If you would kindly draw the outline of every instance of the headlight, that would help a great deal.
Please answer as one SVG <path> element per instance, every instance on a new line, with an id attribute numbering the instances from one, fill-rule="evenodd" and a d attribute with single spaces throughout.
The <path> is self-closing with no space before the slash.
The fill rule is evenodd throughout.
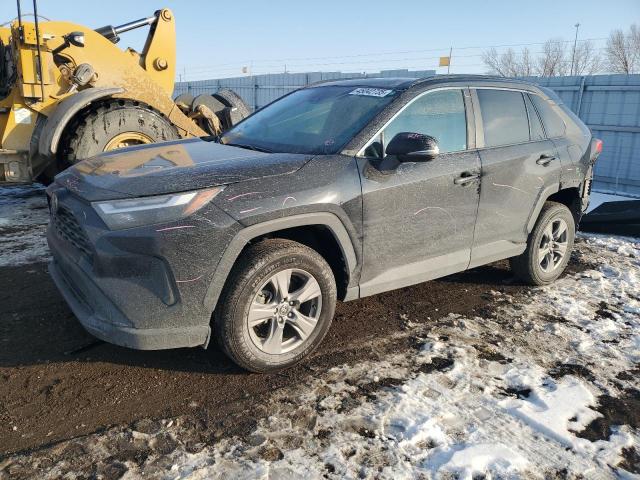
<path id="1" fill-rule="evenodd" d="M 189 216 L 210 202 L 225 187 L 218 187 L 209 189 L 165 195 L 99 202 L 92 204 L 98 214 L 111 230 L 115 230 L 145 225 L 170 222 Z"/>

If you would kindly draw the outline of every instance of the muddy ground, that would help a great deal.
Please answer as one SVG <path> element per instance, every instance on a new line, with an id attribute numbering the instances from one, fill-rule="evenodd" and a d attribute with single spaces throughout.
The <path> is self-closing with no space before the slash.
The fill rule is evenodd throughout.
<path id="1" fill-rule="evenodd" d="M 267 394 L 340 364 L 376 357 L 380 353 L 371 348 L 372 341 L 402 331 L 407 318 L 435 323 L 450 313 L 466 315 L 486 315 L 492 310 L 492 290 L 514 294 L 527 288 L 515 282 L 504 262 L 416 286 L 349 303 L 339 305 L 332 328 L 319 350 L 305 363 L 283 373 L 268 375 L 249 374 L 234 366 L 215 346 L 206 351 L 197 348 L 154 352 L 133 351 L 96 341 L 83 330 L 57 291 L 47 272 L 45 262 L 0 269 L 0 458 L 12 453 L 33 451 L 58 442 L 105 429 L 112 426 L 134 424 L 141 420 L 193 415 L 206 418 L 209 425 L 219 425 L 217 435 L 226 436 L 252 431 L 258 417 L 264 414 L 261 401 Z M 588 267 L 584 261 L 573 257 L 569 270 L 575 272 Z"/>

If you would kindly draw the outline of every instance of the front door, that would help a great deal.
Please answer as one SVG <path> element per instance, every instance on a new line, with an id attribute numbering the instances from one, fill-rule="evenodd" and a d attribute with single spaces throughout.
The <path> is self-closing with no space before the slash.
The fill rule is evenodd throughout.
<path id="1" fill-rule="evenodd" d="M 469 264 L 479 197 L 480 160 L 477 151 L 469 149 L 463 89 L 444 89 L 422 94 L 414 99 L 392 120 L 358 160 L 361 173 L 363 200 L 363 266 L 360 285 L 362 297 L 417 283 L 465 269 Z M 427 133 L 438 141 L 441 153 L 434 160 L 417 162 L 399 162 L 397 158 L 384 155 L 384 146 L 399 132 Z"/>

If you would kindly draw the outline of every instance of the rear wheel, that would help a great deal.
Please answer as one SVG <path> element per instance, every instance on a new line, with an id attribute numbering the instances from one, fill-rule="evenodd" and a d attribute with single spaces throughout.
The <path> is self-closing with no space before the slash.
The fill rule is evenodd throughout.
<path id="1" fill-rule="evenodd" d="M 535 225 L 533 230 L 529 236 L 525 252 L 519 256 L 510 259 L 510 264 L 513 271 L 519 278 L 528 283 L 535 285 L 544 285 L 553 282 L 563 273 L 569 260 L 575 237 L 575 221 L 571 212 L 565 205 L 554 202 L 547 202 L 544 206 Z"/>
<path id="2" fill-rule="evenodd" d="M 225 290 L 219 301 L 214 320 L 215 335 L 220 345 L 230 358 L 245 369 L 257 372 L 264 372 L 282 369 L 293 365 L 311 353 L 323 339 L 331 324 L 336 304 L 336 285 L 330 266 L 317 252 L 299 243 L 287 240 L 273 239 L 263 241 L 246 249 L 229 276 Z"/>
<path id="3" fill-rule="evenodd" d="M 137 102 L 122 100 L 116 100 L 109 102 L 101 103 L 82 113 L 66 130 L 68 134 L 65 141 L 60 150 L 62 154 L 61 161 L 63 168 L 82 160 L 104 152 L 127 147 L 177 139 L 179 138 L 178 132 L 171 122 L 159 113 L 144 105 Z"/>

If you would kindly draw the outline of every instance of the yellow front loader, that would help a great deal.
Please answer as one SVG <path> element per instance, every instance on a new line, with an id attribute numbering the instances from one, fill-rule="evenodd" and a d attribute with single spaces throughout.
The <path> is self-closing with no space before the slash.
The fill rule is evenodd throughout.
<path id="1" fill-rule="evenodd" d="M 250 113 L 240 97 L 228 90 L 193 98 L 186 94 L 172 101 L 176 64 L 175 22 L 172 12 L 167 9 L 158 10 L 153 16 L 118 26 L 106 26 L 95 30 L 76 24 L 59 21 L 39 21 L 35 0 L 33 21 L 24 21 L 18 0 L 18 17 L 6 28 L 0 28 L 0 182 L 49 181 L 57 172 L 78 161 L 112 149 L 135 145 L 195 136 L 216 135 Z M 121 33 L 149 25 L 149 31 L 142 53 L 129 48 L 122 50 L 116 44 Z"/>

